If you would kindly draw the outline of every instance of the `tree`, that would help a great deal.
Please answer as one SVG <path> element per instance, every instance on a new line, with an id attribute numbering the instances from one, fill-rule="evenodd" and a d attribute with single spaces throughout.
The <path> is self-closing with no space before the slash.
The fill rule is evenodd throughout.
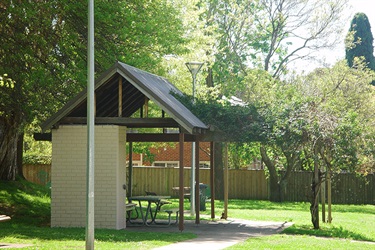
<path id="1" fill-rule="evenodd" d="M 306 123 L 302 114 L 305 108 L 305 102 L 304 97 L 298 94 L 299 90 L 295 84 L 285 82 L 276 80 L 269 76 L 268 77 L 252 79 L 247 77 L 248 85 L 242 99 L 255 106 L 257 111 L 263 119 L 266 130 L 262 131 L 264 134 L 260 141 L 259 146 L 260 155 L 268 171 L 270 187 L 270 201 L 283 201 L 286 191 L 287 182 L 291 172 L 296 169 L 301 169 L 303 149 L 307 139 L 304 129 Z"/>
<path id="2" fill-rule="evenodd" d="M 11 78 L 15 86 L 2 93 L 0 116 L 0 180 L 14 180 L 17 175 L 16 159 L 17 155 L 17 141 L 23 133 L 24 127 L 32 122 L 44 120 L 70 98 L 86 85 L 87 3 L 82 1 L 72 3 L 68 1 L 10 1 L 0 3 L 0 36 L 2 40 L 2 45 L 0 49 L 0 75 L 7 74 L 7 78 Z M 116 61 L 120 60 L 156 73 L 163 71 L 163 67 L 158 66 L 165 54 L 182 52 L 184 42 L 182 24 L 179 18 L 179 13 L 168 0 L 146 1 L 118 1 L 114 4 L 107 1 L 96 1 L 95 8 L 95 42 L 96 56 L 95 69 L 98 74 L 106 69 Z"/>
<path id="3" fill-rule="evenodd" d="M 309 142 L 305 146 L 305 157 L 311 159 L 308 161 L 313 163 L 314 175 L 312 185 L 312 191 L 310 211 L 313 225 L 315 229 L 319 228 L 318 200 L 320 187 L 325 178 L 327 172 L 331 175 L 342 170 L 353 172 L 365 172 L 367 167 L 372 167 L 374 162 L 375 156 L 372 145 L 375 137 L 373 126 L 374 119 L 370 114 L 375 107 L 374 97 L 374 88 L 369 84 L 374 76 L 373 72 L 366 67 L 365 64 L 357 60 L 352 68 L 347 67 L 343 61 L 336 64 L 333 68 L 319 69 L 312 73 L 297 84 L 300 85 L 300 94 L 308 98 L 306 112 L 302 115 L 307 124 L 304 128 Z"/>
<path id="4" fill-rule="evenodd" d="M 236 1 L 232 0 L 220 0 L 218 1 L 202 1 L 202 6 L 206 7 L 205 17 L 218 35 L 218 40 L 216 44 L 214 68 L 217 75 L 224 79 L 232 74 L 240 77 L 245 75 L 250 65 L 256 68 L 261 68 L 270 72 L 274 77 L 278 77 L 286 72 L 287 66 L 291 62 L 307 58 L 312 58 L 313 52 L 326 48 L 331 48 L 339 42 L 340 35 L 343 30 L 343 22 L 345 18 L 343 11 L 347 4 L 347 0 L 259 0 L 255 1 L 249 0 Z M 224 74 L 219 72 L 229 72 Z"/>
<path id="5" fill-rule="evenodd" d="M 375 70 L 375 59 L 373 53 L 374 52 L 373 45 L 373 36 L 371 31 L 371 27 L 367 16 L 363 13 L 356 13 L 351 22 L 350 28 L 345 41 L 346 47 L 345 51 L 347 55 L 345 57 L 349 66 L 352 67 L 354 64 L 354 58 L 359 57 L 363 57 L 367 65 L 370 69 Z"/>
<path id="6" fill-rule="evenodd" d="M 195 104 L 188 100 L 182 100 L 191 110 L 207 124 L 214 124 L 223 134 L 224 138 L 229 141 L 252 143 L 250 142 L 261 142 L 260 150 L 264 161 L 268 168 L 271 188 L 271 199 L 282 201 L 289 173 L 296 168 L 314 170 L 311 188 L 311 205 L 310 209 L 312 221 L 314 228 L 319 229 L 318 199 L 321 185 L 327 173 L 331 175 L 343 170 L 351 172 L 367 173 L 374 169 L 375 155 L 373 144 L 375 136 L 375 131 L 372 125 L 375 121 L 371 111 L 375 109 L 374 88 L 369 84 L 374 78 L 374 73 L 366 67 L 361 61 L 357 60 L 354 68 L 349 68 L 343 60 L 331 68 L 319 69 L 306 76 L 301 76 L 288 82 L 275 80 L 265 72 L 249 72 L 248 87 L 242 90 L 244 94 L 243 99 L 247 101 L 246 105 L 234 106 L 229 102 L 222 99 L 211 91 L 205 100 L 201 99 L 196 100 Z"/>
<path id="7" fill-rule="evenodd" d="M 288 64 L 294 61 L 308 58 L 312 59 L 313 52 L 325 48 L 329 48 L 338 43 L 344 20 L 343 10 L 348 0 L 300 0 L 296 1 L 292 0 L 242 0 L 238 1 L 230 0 L 208 1 L 202 0 L 200 6 L 206 9 L 202 16 L 217 38 L 213 51 L 215 59 L 211 64 L 212 68 L 213 82 L 221 87 L 222 94 L 226 96 L 234 95 L 250 102 L 254 100 L 246 97 L 247 93 L 243 92 L 249 85 L 256 76 L 250 69 L 263 69 L 276 79 L 287 73 Z M 292 162 L 287 163 L 293 166 L 299 165 L 294 160 L 296 156 L 291 157 L 288 148 L 284 145 L 285 152 L 270 146 L 272 144 L 262 144 L 263 161 L 271 163 L 278 159 L 288 157 Z M 271 196 L 273 200 L 281 200 L 280 176 L 275 175 L 271 182 Z M 282 178 L 282 186 L 286 183 L 288 172 L 286 172 L 285 178 Z M 278 173 L 279 164 L 274 168 Z M 273 86 L 284 84 L 280 82 Z M 271 120 L 276 117 L 268 116 Z M 277 190 L 272 191 L 276 186 Z"/>
<path id="8" fill-rule="evenodd" d="M 280 76 L 285 70 L 290 62 L 307 58 L 311 58 L 312 53 L 325 48 L 331 48 L 337 44 L 339 40 L 339 36 L 343 30 L 342 26 L 344 18 L 343 11 L 349 1 L 345 0 L 297 0 L 260 0 L 258 3 L 262 11 L 254 13 L 258 32 L 263 33 L 269 39 L 265 41 L 265 47 L 260 56 L 264 62 L 263 66 L 266 71 L 270 71 L 274 77 Z"/>

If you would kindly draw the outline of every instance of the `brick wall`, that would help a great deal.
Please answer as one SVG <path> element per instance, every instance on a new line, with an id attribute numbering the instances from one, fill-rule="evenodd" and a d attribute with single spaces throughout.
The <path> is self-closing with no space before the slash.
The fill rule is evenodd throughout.
<path id="1" fill-rule="evenodd" d="M 171 161 L 179 161 L 179 143 L 174 143 L 164 144 L 160 143 L 161 147 L 150 148 L 151 153 L 155 155 L 154 161 L 164 161 L 162 162 Z M 199 159 L 201 161 L 205 161 L 209 162 L 210 160 L 209 154 L 210 150 L 210 142 L 200 142 Z M 191 155 L 192 143 L 188 142 L 184 142 L 184 161 L 185 167 L 191 167 Z M 133 161 L 140 161 L 141 157 L 137 154 L 133 154 Z M 142 165 L 149 166 L 153 164 L 148 161 L 144 160 Z"/>
<path id="2" fill-rule="evenodd" d="M 52 166 L 51 183 L 52 189 L 51 212 L 51 227 L 83 227 L 86 223 L 86 170 L 87 148 L 87 130 L 86 126 L 60 126 L 59 129 L 53 130 L 52 135 L 53 148 L 52 157 Z M 125 218 L 125 198 L 126 194 L 122 187 L 125 182 L 125 151 L 126 131 L 126 127 L 110 126 L 95 126 L 95 228 L 111 228 L 120 229 L 126 227 Z"/>

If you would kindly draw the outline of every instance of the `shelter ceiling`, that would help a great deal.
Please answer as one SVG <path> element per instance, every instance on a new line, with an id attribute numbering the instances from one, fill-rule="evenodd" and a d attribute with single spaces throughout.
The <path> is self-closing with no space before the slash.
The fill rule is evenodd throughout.
<path id="1" fill-rule="evenodd" d="M 192 134 L 205 134 L 210 128 L 202 122 L 189 110 L 180 102 L 175 98 L 174 94 L 183 95 L 174 85 L 164 78 L 133 67 L 120 62 L 117 62 L 97 79 L 95 85 L 95 120 L 96 124 L 113 124 L 132 127 L 148 128 L 153 127 L 158 128 L 177 127 L 186 132 Z M 45 122 L 42 126 L 43 131 L 52 128 L 56 128 L 60 124 L 84 124 L 87 115 L 86 90 L 84 90 L 71 100 L 61 109 L 54 115 Z M 162 117 L 157 119 L 138 117 L 144 120 L 131 121 L 134 117 L 135 112 L 142 109 L 146 102 L 150 100 L 166 113 L 169 118 Z"/>

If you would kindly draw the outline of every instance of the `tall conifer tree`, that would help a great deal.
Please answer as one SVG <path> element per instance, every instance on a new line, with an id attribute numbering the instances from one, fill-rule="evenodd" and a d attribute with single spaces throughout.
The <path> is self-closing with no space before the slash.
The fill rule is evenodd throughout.
<path id="1" fill-rule="evenodd" d="M 370 69 L 375 70 L 375 61 L 373 53 L 374 52 L 373 43 L 373 36 L 371 31 L 371 27 L 367 16 L 363 13 L 356 13 L 352 20 L 348 34 L 346 40 L 346 59 L 350 67 L 352 67 L 354 63 L 354 57 L 363 57 L 365 61 Z"/>

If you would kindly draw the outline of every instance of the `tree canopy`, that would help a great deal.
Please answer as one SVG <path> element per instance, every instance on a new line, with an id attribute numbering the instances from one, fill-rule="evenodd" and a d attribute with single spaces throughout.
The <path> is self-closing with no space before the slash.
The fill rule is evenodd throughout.
<path id="1" fill-rule="evenodd" d="M 0 49 L 0 75 L 7 74 L 7 78 L 13 81 L 14 87 L 2 93 L 2 98 L 14 102 L 2 102 L 0 113 L 0 179 L 14 179 L 17 172 L 15 159 L 17 154 L 17 142 L 22 134 L 24 126 L 31 123 L 34 119 L 44 120 L 70 98 L 81 90 L 86 85 L 87 49 L 87 1 L 65 1 L 9 1 L 0 4 L 0 35 L 2 42 Z M 107 1 L 95 1 L 95 69 L 98 74 L 105 70 L 117 60 L 121 60 L 156 73 L 164 70 L 160 65 L 164 55 L 172 53 L 180 53 L 185 50 L 183 46 L 186 40 L 183 36 L 183 24 L 179 17 L 179 11 L 167 0 L 155 1 L 118 1 L 114 4 Z"/>

